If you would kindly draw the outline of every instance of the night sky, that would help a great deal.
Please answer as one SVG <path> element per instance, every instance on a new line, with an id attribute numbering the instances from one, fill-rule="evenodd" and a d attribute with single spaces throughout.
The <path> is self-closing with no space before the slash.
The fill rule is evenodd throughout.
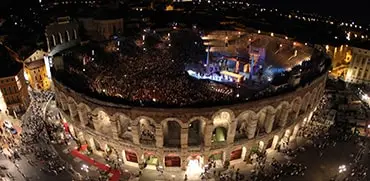
<path id="1" fill-rule="evenodd" d="M 323 15 L 328 15 L 350 19 L 360 20 L 364 23 L 370 23 L 370 14 L 366 12 L 369 7 L 366 5 L 370 2 L 365 2 L 368 0 L 352 0 L 348 1 L 336 0 L 253 0 L 254 2 L 259 3 L 265 4 L 270 6 L 288 9 L 299 9 L 303 10 L 307 12 L 315 12 L 319 13 Z M 345 2 L 351 2 L 349 3 L 343 3 Z"/>
<path id="2" fill-rule="evenodd" d="M 370 14 L 366 12 L 369 7 L 367 5 L 369 0 L 351 0 L 347 1 L 339 0 L 246 0 L 246 1 L 273 7 L 276 7 L 282 9 L 298 9 L 303 10 L 307 12 L 316 12 L 323 15 L 329 15 L 342 18 L 342 17 L 348 20 L 353 20 L 351 19 L 359 20 L 363 23 L 370 24 Z M 0 9 L 7 7 L 10 2 L 17 5 L 20 3 L 24 5 L 29 4 L 37 3 L 39 0 L 1 0 L 2 4 Z"/>

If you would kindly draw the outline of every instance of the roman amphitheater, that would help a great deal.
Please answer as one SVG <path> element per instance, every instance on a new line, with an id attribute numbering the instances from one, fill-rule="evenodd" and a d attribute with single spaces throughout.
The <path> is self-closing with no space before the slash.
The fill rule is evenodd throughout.
<path id="1" fill-rule="evenodd" d="M 191 108 L 191 106 L 169 108 L 150 106 L 134 106 L 110 102 L 87 95 L 76 90 L 54 77 L 54 81 L 56 96 L 56 102 L 69 126 L 69 130 L 72 136 L 90 148 L 95 154 L 111 156 L 121 160 L 128 165 L 138 167 L 145 165 L 146 169 L 154 169 L 160 166 L 172 170 L 181 169 L 185 170 L 196 165 L 203 168 L 211 159 L 222 165 L 227 162 L 231 165 L 248 160 L 252 152 L 261 152 L 271 149 L 276 149 L 278 145 L 293 141 L 300 127 L 309 122 L 314 111 L 324 93 L 326 81 L 326 69 L 308 83 L 303 85 L 299 85 L 294 90 L 256 100 L 252 100 L 225 105 L 217 105 Z"/>

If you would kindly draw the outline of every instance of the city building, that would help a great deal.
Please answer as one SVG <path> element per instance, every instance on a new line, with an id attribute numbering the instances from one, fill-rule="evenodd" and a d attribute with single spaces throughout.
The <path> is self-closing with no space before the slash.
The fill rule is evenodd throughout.
<path id="1" fill-rule="evenodd" d="M 332 59 L 332 65 L 333 67 L 330 73 L 331 76 L 336 78 L 343 77 L 343 78 L 346 76 L 347 72 L 350 62 L 352 59 L 351 47 L 347 46 L 349 45 L 334 46 L 326 45 L 325 48 L 327 53 Z"/>
<path id="2" fill-rule="evenodd" d="M 91 39 L 96 40 L 105 40 L 110 39 L 113 35 L 122 34 L 124 29 L 124 21 L 121 14 L 115 9 L 101 9 L 94 15 L 89 14 L 86 16 L 81 16 L 78 20 L 82 25 L 86 31 L 86 33 Z"/>
<path id="3" fill-rule="evenodd" d="M 370 72 L 369 74 L 370 66 L 370 50 L 360 48 L 352 47 L 351 48 L 351 60 L 348 67 L 347 73 L 345 77 L 345 81 L 351 83 L 361 84 L 362 83 L 369 84 L 370 82 Z"/>
<path id="4" fill-rule="evenodd" d="M 45 34 L 49 55 L 54 55 L 55 53 L 68 48 L 74 46 L 80 42 L 79 31 L 79 26 L 77 21 L 72 19 L 69 17 L 59 17 L 61 18 L 57 18 L 56 22 L 54 22 L 48 25 L 45 30 Z"/>
<path id="5" fill-rule="evenodd" d="M 40 50 L 36 50 L 33 54 L 24 60 L 25 76 L 26 80 L 28 81 L 30 86 L 34 89 L 41 90 L 48 90 L 50 87 L 50 78 L 48 77 L 47 68 L 45 64 L 45 57 L 47 57 L 47 52 Z"/>
<path id="6" fill-rule="evenodd" d="M 0 44 L 0 80 L 1 100 L 5 102 L 7 109 L 10 114 L 21 112 L 26 110 L 30 102 L 30 99 L 28 93 L 26 81 L 24 78 L 23 65 L 20 61 L 19 63 L 14 56 L 12 56 L 8 49 L 4 46 Z M 0 105 L 4 105 L 4 103 L 0 103 Z"/>

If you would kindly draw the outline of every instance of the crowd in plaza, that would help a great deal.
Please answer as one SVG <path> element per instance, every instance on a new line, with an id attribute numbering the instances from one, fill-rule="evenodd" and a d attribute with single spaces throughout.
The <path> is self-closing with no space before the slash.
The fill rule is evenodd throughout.
<path id="1" fill-rule="evenodd" d="M 356 146 L 360 148 L 358 152 L 347 155 L 352 160 L 346 168 L 351 170 L 343 179 L 347 181 L 356 180 L 366 180 L 366 173 L 369 169 L 359 161 L 364 157 L 366 144 L 365 139 L 356 135 L 351 129 L 351 126 L 345 123 L 343 124 L 332 123 L 325 120 L 327 112 L 326 110 L 331 108 L 328 103 L 332 100 L 326 95 L 325 95 L 319 104 L 310 121 L 304 125 L 298 130 L 296 139 L 301 139 L 306 144 L 300 145 L 292 145 L 292 143 L 288 141 L 284 147 L 278 147 L 277 151 L 281 153 L 285 157 L 293 159 L 299 154 L 306 151 L 306 148 L 309 147 L 315 150 L 318 157 L 322 157 L 326 154 L 326 150 L 330 147 L 335 147 L 338 142 L 354 142 Z M 257 154 L 257 157 L 252 162 L 254 168 L 249 176 L 247 180 L 260 181 L 283 180 L 287 177 L 294 177 L 298 180 L 301 177 L 305 175 L 305 172 L 308 168 L 304 164 L 288 160 L 289 161 L 274 159 L 273 157 L 271 162 L 266 160 L 267 156 L 265 152 L 261 154 Z M 240 173 L 238 168 L 237 172 L 234 168 L 230 168 L 222 172 L 214 172 L 215 177 L 225 181 L 236 180 L 244 180 L 244 173 Z M 339 175 L 334 175 L 331 180 L 335 180 Z"/>
<path id="2" fill-rule="evenodd" d="M 20 124 L 21 128 L 21 132 L 17 133 L 17 135 L 12 134 L 9 138 L 1 139 L 2 141 L 6 142 L 8 153 L 7 158 L 11 160 L 22 176 L 26 180 L 30 180 L 31 178 L 23 173 L 18 162 L 25 159 L 30 166 L 39 168 L 41 172 L 43 172 L 48 175 L 58 175 L 65 171 L 65 162 L 61 160 L 54 150 L 51 147 L 47 146 L 57 138 L 51 137 L 49 130 L 51 130 L 54 126 L 43 121 L 44 110 L 43 109 L 44 103 L 48 101 L 54 95 L 50 92 L 31 92 L 31 98 L 32 100 L 28 110 L 22 117 Z M 36 179 L 40 179 L 38 175 Z"/>
<path id="3" fill-rule="evenodd" d="M 22 126 L 24 131 L 22 133 L 22 142 L 24 146 L 19 148 L 20 153 L 23 155 L 34 154 L 36 159 L 35 161 L 29 160 L 29 164 L 34 165 L 41 162 L 43 164 L 40 170 L 46 173 L 57 175 L 65 170 L 65 164 L 51 148 L 49 147 L 40 146 L 39 144 L 50 144 L 56 140 L 57 138 L 51 134 L 56 127 L 52 124 L 48 123 L 44 121 L 44 112 L 43 108 L 48 100 L 52 98 L 53 94 L 50 92 L 31 92 L 33 100 L 29 108 L 30 116 L 24 115 Z"/>

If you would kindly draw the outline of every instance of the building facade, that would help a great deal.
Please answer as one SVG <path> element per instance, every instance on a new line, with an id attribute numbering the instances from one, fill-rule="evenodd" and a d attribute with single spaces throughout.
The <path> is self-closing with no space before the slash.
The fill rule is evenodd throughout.
<path id="1" fill-rule="evenodd" d="M 275 149 L 280 145 L 294 140 L 301 126 L 309 122 L 315 109 L 324 93 L 326 81 L 326 74 L 316 79 L 310 84 L 288 93 L 277 96 L 235 105 L 203 108 L 163 109 L 136 107 L 131 107 L 100 101 L 76 92 L 55 80 L 56 102 L 62 113 L 64 121 L 68 122 L 70 134 L 97 154 L 106 155 L 121 159 L 127 165 L 139 167 L 146 165 L 148 169 L 160 166 L 167 170 L 186 169 L 195 163 L 202 168 L 211 160 L 224 164 L 228 163 L 233 164 L 247 160 L 254 151 L 263 151 L 267 149 Z"/>
<path id="2" fill-rule="evenodd" d="M 31 55 L 27 58 L 24 61 L 25 78 L 29 83 L 30 86 L 34 89 L 43 90 L 47 90 L 49 89 L 51 84 L 49 83 L 51 82 L 47 74 L 47 68 L 45 64 L 45 57 L 47 57 L 47 52 L 45 52 L 41 50 L 37 50 Z"/>
<path id="3" fill-rule="evenodd" d="M 46 90 L 50 89 L 50 81 L 48 77 L 47 76 L 46 65 L 45 67 L 44 59 L 40 59 L 38 60 L 26 63 L 25 64 L 25 72 L 30 85 L 33 89 L 42 90 Z"/>
<path id="4" fill-rule="evenodd" d="M 110 39 L 113 35 L 118 34 L 122 34 L 124 29 L 124 22 L 123 18 L 102 19 L 94 18 L 79 18 L 79 20 L 87 32 L 87 33 L 92 39 L 97 40 L 105 40 Z"/>
<path id="5" fill-rule="evenodd" d="M 48 51 L 51 56 L 60 51 L 68 48 L 74 46 L 80 42 L 79 31 L 79 26 L 77 21 L 73 20 L 69 17 L 60 17 L 55 22 L 48 25 L 45 30 L 45 34 L 48 50 Z"/>
<path id="6" fill-rule="evenodd" d="M 27 86 L 26 82 L 24 78 L 24 73 L 22 68 L 17 74 L 12 76 L 2 77 L 0 79 L 0 89 L 2 93 L 3 98 L 2 98 L 5 102 L 9 113 L 16 112 L 21 112 L 26 110 L 30 102 L 30 99 L 28 93 Z"/>
<path id="7" fill-rule="evenodd" d="M 4 46 L 0 44 L 0 90 L 1 92 L 0 101 L 2 101 L 0 104 L 3 109 L 5 108 L 8 110 L 3 110 L 11 114 L 15 112 L 21 112 L 26 110 L 30 102 L 30 99 L 28 94 L 27 85 L 24 76 L 23 64 L 17 60 L 16 55 L 11 50 Z"/>
<path id="8" fill-rule="evenodd" d="M 359 84 L 363 83 L 368 84 L 370 83 L 370 72 L 369 74 L 370 66 L 370 50 L 352 47 L 351 50 L 351 56 L 352 60 L 350 62 L 345 79 L 346 82 Z"/>

